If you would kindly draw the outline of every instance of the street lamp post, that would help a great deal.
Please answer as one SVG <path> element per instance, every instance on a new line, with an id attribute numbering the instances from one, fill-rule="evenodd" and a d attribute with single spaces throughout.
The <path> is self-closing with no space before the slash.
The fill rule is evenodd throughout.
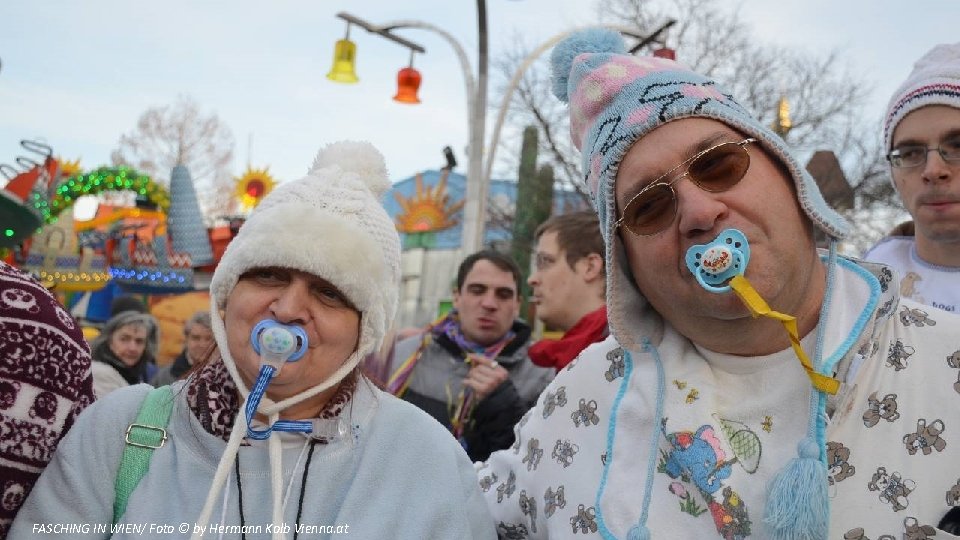
<path id="1" fill-rule="evenodd" d="M 453 48 L 463 71 L 467 99 L 468 123 L 468 163 L 466 179 L 466 190 L 462 228 L 461 249 L 466 255 L 483 248 L 486 206 L 493 163 L 500 133 L 512 94 L 518 86 L 523 74 L 541 54 L 569 35 L 582 28 L 559 33 L 542 44 L 524 59 L 509 83 L 499 109 L 497 120 L 486 155 L 484 146 L 488 79 L 488 50 L 486 0 L 477 0 L 478 34 L 478 63 L 476 80 L 467 54 L 459 42 L 448 32 L 432 24 L 416 20 L 399 20 L 379 26 L 373 25 L 355 16 L 342 12 L 337 16 L 368 31 L 385 37 L 419 52 L 424 52 L 423 48 L 392 33 L 396 29 L 414 28 L 431 31 L 439 35 Z M 602 25 L 642 40 L 631 52 L 653 41 L 675 22 L 671 20 L 646 38 L 636 35 L 635 30 L 620 26 Z"/>
<path id="2" fill-rule="evenodd" d="M 344 12 L 338 13 L 338 17 L 372 32 L 423 53 L 423 48 L 394 34 L 393 30 L 411 28 L 426 30 L 438 34 L 453 48 L 463 72 L 467 100 L 468 150 L 464 219 L 462 225 L 461 249 L 468 253 L 481 249 L 483 245 L 484 220 L 489 179 L 484 173 L 484 148 L 486 109 L 487 105 L 488 49 L 486 11 L 486 0 L 477 0 L 478 32 L 478 64 L 476 78 L 466 52 L 457 39 L 447 31 L 432 24 L 416 20 L 400 20 L 377 26 Z"/>

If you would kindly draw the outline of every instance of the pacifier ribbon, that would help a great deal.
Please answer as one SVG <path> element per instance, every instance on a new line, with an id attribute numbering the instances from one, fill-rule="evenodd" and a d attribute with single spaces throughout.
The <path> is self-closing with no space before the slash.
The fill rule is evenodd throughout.
<path id="1" fill-rule="evenodd" d="M 795 316 L 773 311 L 743 275 L 737 275 L 731 279 L 730 286 L 751 312 L 753 317 L 764 316 L 780 321 L 790 337 L 791 345 L 816 390 L 834 395 L 839 391 L 840 383 L 837 379 L 824 375 L 816 371 L 801 345 Z"/>
<path id="2" fill-rule="evenodd" d="M 260 371 L 245 405 L 245 417 L 247 421 L 247 437 L 259 440 L 267 439 L 273 431 L 309 433 L 313 432 L 313 422 L 300 420 L 279 420 L 263 430 L 251 427 L 253 418 L 269 384 L 286 362 L 293 362 L 302 358 L 308 347 L 308 339 L 304 330 L 298 326 L 284 324 L 268 319 L 260 322 L 252 329 L 250 339 L 255 352 L 261 356 Z"/>
<path id="3" fill-rule="evenodd" d="M 841 383 L 836 379 L 817 372 L 801 345 L 795 316 L 773 311 L 744 275 L 750 256 L 749 244 L 745 235 L 737 229 L 726 229 L 709 244 L 692 246 L 686 253 L 685 261 L 688 268 L 703 288 L 711 292 L 720 293 L 733 290 L 750 311 L 753 318 L 763 316 L 780 321 L 790 338 L 791 346 L 815 388 L 824 393 L 837 394 Z"/>

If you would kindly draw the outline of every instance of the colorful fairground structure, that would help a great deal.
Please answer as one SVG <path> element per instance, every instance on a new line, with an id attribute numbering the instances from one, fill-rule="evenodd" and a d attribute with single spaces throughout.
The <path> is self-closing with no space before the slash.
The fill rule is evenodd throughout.
<path id="1" fill-rule="evenodd" d="M 36 275 L 81 321 L 94 324 L 108 320 L 111 300 L 119 294 L 134 294 L 152 307 L 180 296 L 196 295 L 190 309 L 205 309 L 204 298 L 213 268 L 248 213 L 276 184 L 265 169 L 250 169 L 237 181 L 238 204 L 245 212 L 227 219 L 221 227 L 206 227 L 191 176 L 186 167 L 179 165 L 172 169 L 169 190 L 146 175 L 128 167 L 103 167 L 84 172 L 77 161 L 66 161 L 53 155 L 52 147 L 42 142 L 25 140 L 20 142 L 25 152 L 14 160 L 15 165 L 0 162 L 0 172 L 7 180 L 0 191 L 0 259 Z M 96 196 L 96 215 L 81 221 L 74 218 L 75 203 L 83 196 Z"/>

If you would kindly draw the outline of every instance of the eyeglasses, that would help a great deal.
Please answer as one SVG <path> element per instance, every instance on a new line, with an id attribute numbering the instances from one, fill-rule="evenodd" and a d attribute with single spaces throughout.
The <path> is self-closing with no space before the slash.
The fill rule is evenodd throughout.
<path id="1" fill-rule="evenodd" d="M 938 152 L 942 159 L 949 162 L 960 161 L 960 136 L 956 136 L 941 142 L 939 146 L 935 148 L 931 148 L 924 145 L 914 144 L 901 145 L 889 153 L 886 157 L 893 167 L 900 168 L 908 168 L 920 166 L 926 163 L 928 153 L 932 151 Z"/>
<path id="2" fill-rule="evenodd" d="M 726 191 L 734 186 L 745 176 L 750 164 L 750 158 L 745 146 L 756 141 L 756 138 L 748 138 L 738 142 L 725 142 L 701 151 L 678 165 L 644 188 L 626 203 L 619 219 L 613 228 L 623 226 L 637 236 L 650 236 L 663 231 L 673 222 L 677 211 L 677 196 L 673 185 L 687 176 L 701 189 L 713 193 Z M 668 182 L 662 181 L 686 165 L 686 171 L 681 175 Z"/>

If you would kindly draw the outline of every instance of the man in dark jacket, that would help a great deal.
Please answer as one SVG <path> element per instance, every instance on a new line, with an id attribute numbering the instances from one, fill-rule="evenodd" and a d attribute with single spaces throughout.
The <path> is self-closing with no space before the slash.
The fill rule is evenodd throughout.
<path id="1" fill-rule="evenodd" d="M 515 262 L 507 256 L 489 249 L 469 255 L 459 266 L 452 312 L 431 325 L 426 331 L 398 342 L 389 361 L 390 376 L 387 382 L 387 390 L 418 406 L 451 430 L 474 461 L 485 460 L 493 451 L 509 447 L 513 442 L 513 426 L 534 403 L 542 390 L 552 378 L 553 370 L 536 367 L 526 358 L 531 328 L 519 319 L 521 274 Z"/>

